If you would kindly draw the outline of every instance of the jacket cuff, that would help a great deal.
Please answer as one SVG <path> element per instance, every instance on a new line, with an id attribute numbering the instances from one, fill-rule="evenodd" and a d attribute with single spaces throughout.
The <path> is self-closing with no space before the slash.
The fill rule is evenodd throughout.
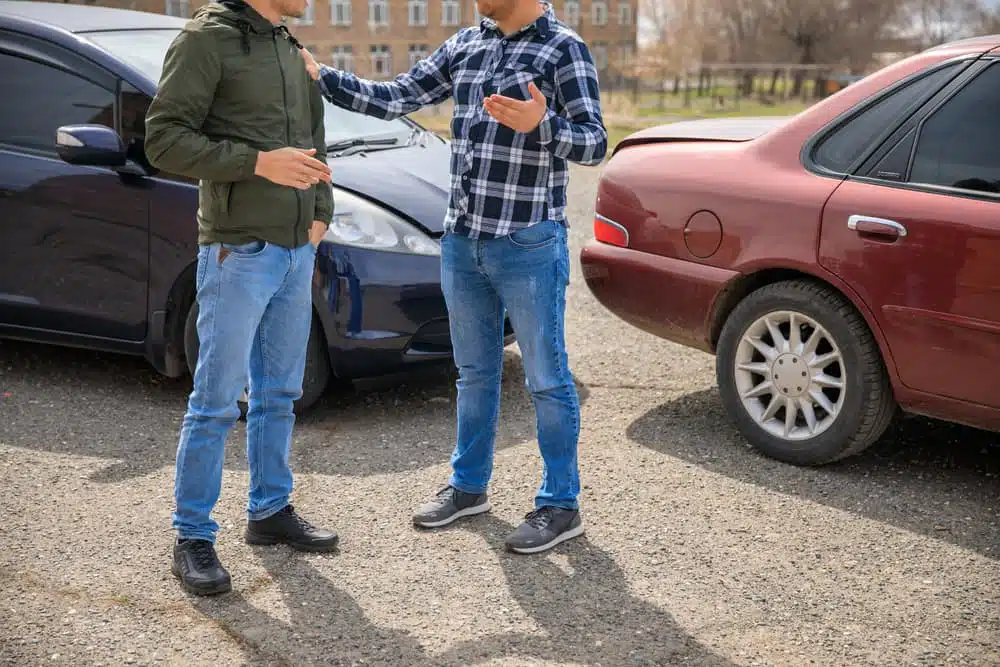
<path id="1" fill-rule="evenodd" d="M 255 173 L 258 156 L 259 151 L 248 146 L 246 146 L 246 156 L 240 170 L 240 180 L 247 180 L 253 177 Z"/>
<path id="2" fill-rule="evenodd" d="M 329 227 L 333 216 L 333 206 L 332 189 L 327 183 L 321 183 L 317 185 L 316 200 L 314 208 L 313 221 L 320 222 Z M 325 188 L 325 191 L 320 188 Z"/>

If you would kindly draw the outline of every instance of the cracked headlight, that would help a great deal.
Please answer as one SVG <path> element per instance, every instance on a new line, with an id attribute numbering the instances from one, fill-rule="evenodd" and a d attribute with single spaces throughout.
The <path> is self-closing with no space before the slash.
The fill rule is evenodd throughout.
<path id="1" fill-rule="evenodd" d="M 440 244 L 413 225 L 387 210 L 349 192 L 334 189 L 335 213 L 323 240 L 336 244 L 375 250 L 429 256 L 440 256 Z"/>

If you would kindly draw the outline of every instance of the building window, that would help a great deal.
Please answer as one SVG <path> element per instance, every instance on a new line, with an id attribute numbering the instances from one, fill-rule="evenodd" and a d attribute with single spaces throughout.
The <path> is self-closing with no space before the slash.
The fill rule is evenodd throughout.
<path id="1" fill-rule="evenodd" d="M 165 7 L 164 11 L 165 15 L 187 18 L 190 16 L 189 0 L 165 0 Z"/>
<path id="2" fill-rule="evenodd" d="M 388 0 L 369 0 L 369 24 L 375 26 L 389 26 L 389 11 Z"/>
<path id="3" fill-rule="evenodd" d="M 459 26 L 461 23 L 461 5 L 459 0 L 442 0 L 442 26 Z"/>
<path id="4" fill-rule="evenodd" d="M 412 44 L 408 46 L 409 61 L 409 65 L 412 70 L 419 62 L 429 57 L 430 52 L 428 46 L 423 44 Z"/>
<path id="5" fill-rule="evenodd" d="M 293 24 L 306 26 L 313 25 L 315 21 L 315 2 L 318 0 L 309 0 L 308 4 L 307 4 L 302 16 L 293 19 Z"/>
<path id="6" fill-rule="evenodd" d="M 331 0 L 331 25 L 343 26 L 347 26 L 351 25 L 352 19 L 352 9 L 351 0 Z"/>
<path id="7" fill-rule="evenodd" d="M 408 6 L 409 26 L 426 26 L 428 22 L 428 0 L 408 0 Z"/>
<path id="8" fill-rule="evenodd" d="M 372 71 L 375 77 L 388 78 L 392 74 L 392 60 L 390 47 L 387 45 L 372 45 L 370 48 L 372 63 Z"/>
<path id="9" fill-rule="evenodd" d="M 627 2 L 623 2 L 619 4 L 619 21 L 620 25 L 627 26 L 632 24 L 633 18 L 632 6 Z"/>
<path id="10" fill-rule="evenodd" d="M 580 18 L 580 3 L 576 0 L 566 0 L 564 7 L 564 23 L 569 26 L 578 26 Z"/>
<path id="11" fill-rule="evenodd" d="M 607 3 L 603 0 L 595 0 L 592 5 L 592 21 L 595 26 L 605 26 L 608 22 L 608 8 Z"/>
<path id="12" fill-rule="evenodd" d="M 609 57 L 607 44 L 602 42 L 596 42 L 592 48 L 592 55 L 597 72 L 607 72 L 609 65 Z"/>
<path id="13" fill-rule="evenodd" d="M 331 55 L 331 61 L 334 68 L 347 72 L 353 72 L 354 68 L 353 59 L 353 50 L 351 45 L 340 45 L 333 47 Z"/>
<path id="14" fill-rule="evenodd" d="M 618 60 L 623 67 L 627 67 L 632 64 L 635 56 L 635 49 L 633 43 L 624 43 L 619 46 L 618 53 Z"/>

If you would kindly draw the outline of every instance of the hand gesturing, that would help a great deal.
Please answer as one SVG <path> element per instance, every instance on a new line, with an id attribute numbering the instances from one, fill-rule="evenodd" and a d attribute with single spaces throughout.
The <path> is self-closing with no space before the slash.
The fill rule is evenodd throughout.
<path id="1" fill-rule="evenodd" d="M 489 114 L 502 124 L 518 132 L 528 133 L 534 130 L 540 123 L 544 117 L 547 109 L 547 100 L 534 83 L 529 83 L 528 88 L 531 96 L 530 100 L 523 101 L 500 95 L 491 95 L 484 100 L 484 107 Z"/>

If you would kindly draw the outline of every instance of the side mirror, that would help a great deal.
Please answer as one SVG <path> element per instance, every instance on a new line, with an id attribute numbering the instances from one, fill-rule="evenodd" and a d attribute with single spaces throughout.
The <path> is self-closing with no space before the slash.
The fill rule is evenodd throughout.
<path id="1" fill-rule="evenodd" d="M 56 141 L 58 153 L 61 159 L 69 164 L 91 166 L 111 167 L 112 168 L 125 166 L 127 161 L 125 147 L 118 134 L 112 129 L 102 125 L 86 124 L 64 126 L 58 127 Z"/>

